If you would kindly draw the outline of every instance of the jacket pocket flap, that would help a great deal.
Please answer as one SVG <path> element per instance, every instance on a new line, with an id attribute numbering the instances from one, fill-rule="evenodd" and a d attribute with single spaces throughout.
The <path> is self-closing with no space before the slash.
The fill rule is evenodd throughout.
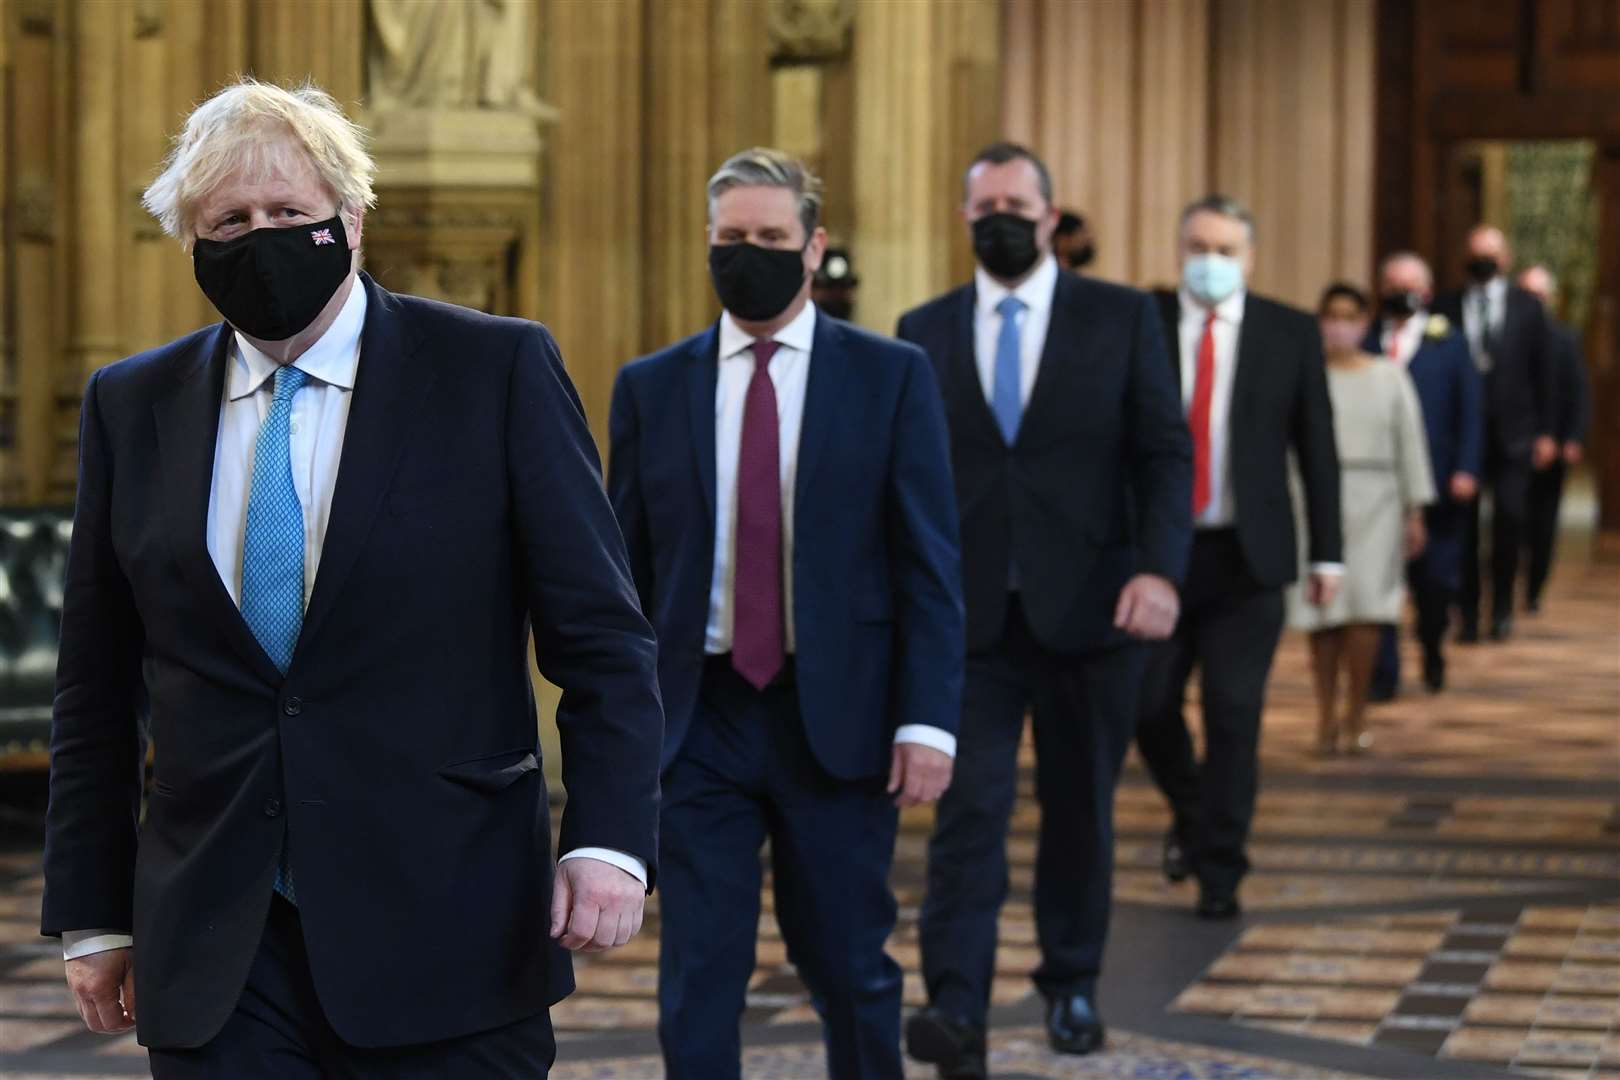
<path id="1" fill-rule="evenodd" d="M 529 773 L 538 771 L 540 767 L 536 754 L 528 751 L 519 760 L 512 762 L 507 754 L 468 761 L 439 769 L 440 776 L 478 790 L 489 792 L 495 792 L 503 790 Z"/>

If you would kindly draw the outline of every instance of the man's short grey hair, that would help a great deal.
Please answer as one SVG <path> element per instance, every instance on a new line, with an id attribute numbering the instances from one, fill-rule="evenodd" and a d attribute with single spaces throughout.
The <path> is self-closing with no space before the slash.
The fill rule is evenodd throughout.
<path id="1" fill-rule="evenodd" d="M 790 191 L 797 200 L 806 242 L 818 227 L 823 200 L 823 183 L 796 157 L 776 149 L 757 147 L 736 154 L 729 158 L 708 181 L 707 192 L 710 220 L 713 221 L 715 201 L 725 192 L 738 187 L 774 187 Z"/>
<path id="2" fill-rule="evenodd" d="M 341 210 L 355 214 L 373 205 L 375 165 L 366 148 L 366 133 L 351 121 L 333 98 L 310 82 L 290 89 L 244 77 L 213 95 L 193 111 L 176 137 L 161 170 L 143 195 L 143 204 L 164 230 L 189 250 L 195 238 L 197 205 L 237 174 L 266 175 L 290 167 L 286 154 L 302 152 L 317 176 L 330 189 Z"/>
<path id="3" fill-rule="evenodd" d="M 1254 243 L 1256 236 L 1256 228 L 1254 216 L 1247 206 L 1232 197 L 1217 193 L 1211 193 L 1187 205 L 1182 211 L 1179 221 L 1180 226 L 1183 230 L 1191 217 L 1200 212 L 1207 212 L 1238 221 L 1246 226 L 1249 243 Z"/>
<path id="4" fill-rule="evenodd" d="M 1421 255 L 1414 251 L 1407 250 L 1388 254 L 1379 264 L 1379 274 L 1380 280 L 1385 271 L 1394 264 L 1398 262 L 1409 261 L 1414 263 L 1422 269 L 1427 287 L 1432 288 L 1434 284 L 1433 270 Z"/>

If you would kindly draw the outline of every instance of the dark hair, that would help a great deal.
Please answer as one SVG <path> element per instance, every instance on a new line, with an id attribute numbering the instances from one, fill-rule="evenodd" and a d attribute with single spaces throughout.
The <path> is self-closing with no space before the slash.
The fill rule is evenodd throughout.
<path id="1" fill-rule="evenodd" d="M 1341 281 L 1332 283 L 1324 290 L 1319 301 L 1317 310 L 1319 315 L 1325 313 L 1330 303 L 1337 299 L 1346 299 L 1354 303 L 1360 312 L 1364 314 L 1370 310 L 1370 300 L 1365 292 L 1353 285 Z"/>
<path id="2" fill-rule="evenodd" d="M 1208 212 L 1239 221 L 1246 226 L 1250 244 L 1254 243 L 1256 232 L 1255 220 L 1251 211 L 1243 204 L 1234 198 L 1218 193 L 1211 193 L 1185 206 L 1179 218 L 1180 227 L 1184 228 L 1188 220 L 1197 213 Z"/>
<path id="3" fill-rule="evenodd" d="M 1044 200 L 1050 205 L 1053 197 L 1053 187 L 1049 170 L 1043 161 L 1031 150 L 1017 143 L 1002 141 L 987 146 L 978 152 L 963 174 L 963 197 L 965 202 L 967 198 L 969 176 L 974 168 L 981 164 L 1001 165 L 1018 160 L 1025 160 L 1031 163 L 1037 173 L 1039 190 Z"/>
<path id="4" fill-rule="evenodd" d="M 1073 210 L 1063 210 L 1054 231 L 1054 236 L 1065 236 L 1086 229 L 1086 222 L 1084 216 Z"/>

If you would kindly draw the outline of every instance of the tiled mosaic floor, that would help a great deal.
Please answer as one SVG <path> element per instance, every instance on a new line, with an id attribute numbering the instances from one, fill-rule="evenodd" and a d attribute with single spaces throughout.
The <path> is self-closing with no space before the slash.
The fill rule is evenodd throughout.
<path id="1" fill-rule="evenodd" d="M 1011 841 L 1013 897 L 1002 919 L 994 1047 L 996 1078 L 1071 1077 L 1159 1080 L 1371 1076 L 1419 1079 L 1524 1075 L 1620 1079 L 1620 649 L 1620 571 L 1565 561 L 1544 617 L 1524 621 L 1512 644 L 1453 650 L 1452 689 L 1435 699 L 1414 690 L 1374 714 L 1375 753 L 1365 758 L 1322 761 L 1310 755 L 1314 726 L 1302 640 L 1289 637 L 1276 665 L 1264 743 L 1265 771 L 1243 925 L 1211 926 L 1191 919 L 1192 887 L 1166 885 L 1157 868 L 1166 812 L 1133 763 L 1119 793 L 1116 892 L 1121 903 L 1101 995 L 1112 1038 L 1108 1052 L 1080 1062 L 1045 1052 L 1025 975 L 1036 961 L 1030 907 L 1036 815 L 1028 776 Z M 39 895 L 36 798 L 0 804 L 0 1076 L 60 1079 L 145 1075 L 143 1056 L 129 1037 L 103 1041 L 82 1031 L 67 1000 L 54 947 L 34 936 Z M 554 1077 L 657 1078 L 653 1027 L 657 917 L 628 949 L 580 966 L 580 992 L 555 1011 L 563 1061 Z M 748 1078 L 822 1076 L 813 1012 L 777 936 L 767 896 L 745 1030 Z M 907 971 L 906 1000 L 921 1001 L 914 916 L 921 897 L 928 816 L 916 813 L 904 821 L 893 878 L 903 916 L 891 949 Z M 0 773 L 0 795 L 28 786 Z"/>

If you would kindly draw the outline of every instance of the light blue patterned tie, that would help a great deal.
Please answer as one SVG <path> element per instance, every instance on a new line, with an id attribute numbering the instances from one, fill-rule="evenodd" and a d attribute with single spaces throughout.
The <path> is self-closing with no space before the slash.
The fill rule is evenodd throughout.
<path id="1" fill-rule="evenodd" d="M 1010 295 L 999 303 L 996 309 L 1002 320 L 997 340 L 991 399 L 992 409 L 1007 445 L 1013 444 L 1018 432 L 1022 412 L 1020 327 L 1018 317 L 1027 306 L 1021 301 Z"/>
<path id="2" fill-rule="evenodd" d="M 294 395 L 307 379 L 306 373 L 290 365 L 277 369 L 272 404 L 257 434 L 244 538 L 240 607 L 245 621 L 274 664 L 285 674 L 290 664 L 303 619 L 305 579 L 305 528 L 302 508 L 294 484 L 290 453 L 290 420 Z M 284 845 L 273 888 L 290 902 L 297 902 Z"/>

